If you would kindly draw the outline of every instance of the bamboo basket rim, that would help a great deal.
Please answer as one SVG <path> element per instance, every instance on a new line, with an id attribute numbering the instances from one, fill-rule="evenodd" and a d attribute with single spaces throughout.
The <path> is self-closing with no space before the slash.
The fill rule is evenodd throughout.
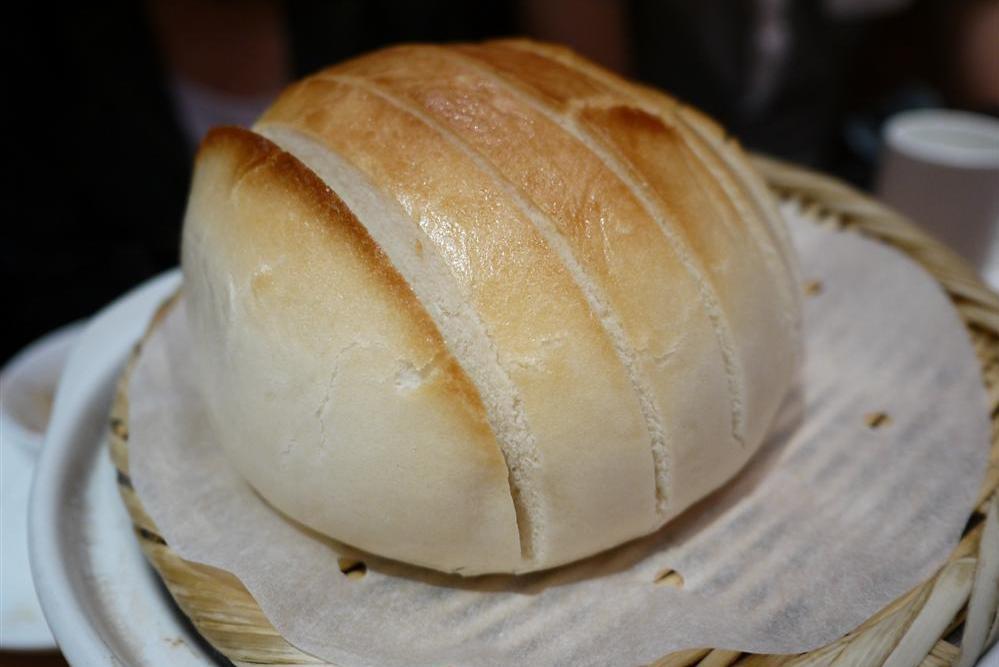
<path id="1" fill-rule="evenodd" d="M 999 295 L 990 290 L 963 259 L 894 211 L 832 177 L 760 155 L 752 157 L 756 168 L 779 199 L 798 202 L 807 217 L 882 241 L 901 250 L 931 274 L 948 295 L 966 326 L 979 361 L 988 395 L 992 429 L 991 450 L 984 481 L 961 540 L 946 563 L 933 576 L 880 611 L 847 635 L 824 647 L 800 655 L 760 655 L 704 648 L 669 654 L 653 664 L 658 667 L 747 665 L 752 667 L 850 665 L 936 666 L 947 665 L 970 666 L 999 638 L 999 586 L 999 408 Z M 182 612 L 212 646 L 236 665 L 332 665 L 296 649 L 276 631 L 242 583 L 231 573 L 181 559 L 167 544 L 145 511 L 128 477 L 127 377 L 141 346 L 140 342 L 121 377 L 111 409 L 109 441 L 112 458 L 117 469 L 117 484 L 143 551 Z M 342 563 L 342 568 L 348 576 L 352 563 Z M 961 647 L 951 641 L 959 636 Z"/>

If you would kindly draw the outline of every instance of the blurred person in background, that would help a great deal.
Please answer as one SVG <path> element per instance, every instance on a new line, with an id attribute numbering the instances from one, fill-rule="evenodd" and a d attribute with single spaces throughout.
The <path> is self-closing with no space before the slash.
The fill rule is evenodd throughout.
<path id="1" fill-rule="evenodd" d="M 47 330 L 88 315 L 143 280 L 176 265 L 180 230 L 194 151 L 205 131 L 216 124 L 249 125 L 285 84 L 318 68 L 397 41 L 475 40 L 518 33 L 566 44 L 606 66 L 661 87 L 713 115 L 748 147 L 836 173 L 862 185 L 869 184 L 878 146 L 878 126 L 887 115 L 906 107 L 944 104 L 993 112 L 999 107 L 999 0 L 531 0 L 489 2 L 357 0 L 150 0 L 90 4 L 34 5 L 27 18 L 6 21 L 4 46 L 15 83 L 13 184 L 14 215 L 5 219 L 0 246 L 2 279 L 14 312 L 3 329 L 2 360 Z"/>

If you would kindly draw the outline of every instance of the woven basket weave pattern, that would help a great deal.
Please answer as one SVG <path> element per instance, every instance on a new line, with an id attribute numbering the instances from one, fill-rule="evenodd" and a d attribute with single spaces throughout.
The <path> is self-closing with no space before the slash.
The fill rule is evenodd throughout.
<path id="1" fill-rule="evenodd" d="M 654 663 L 657 667 L 804 666 L 888 665 L 898 667 L 958 665 L 968 667 L 999 637 L 999 440 L 999 299 L 956 254 L 872 199 L 828 177 L 759 156 L 755 165 L 779 198 L 799 201 L 809 217 L 881 240 L 902 250 L 929 272 L 946 291 L 966 325 L 980 363 L 989 396 L 992 425 L 992 447 L 985 478 L 975 509 L 959 545 L 936 575 L 897 600 L 840 640 L 820 649 L 796 656 L 750 655 L 732 651 L 705 649 L 674 653 Z M 218 650 L 238 665 L 329 665 L 292 647 L 270 624 L 251 595 L 231 573 L 182 560 L 170 549 L 145 511 L 128 477 L 126 370 L 112 406 L 110 438 L 112 456 L 118 471 L 118 486 L 143 549 L 176 602 L 198 630 Z M 949 640 L 958 637 L 961 647 Z"/>

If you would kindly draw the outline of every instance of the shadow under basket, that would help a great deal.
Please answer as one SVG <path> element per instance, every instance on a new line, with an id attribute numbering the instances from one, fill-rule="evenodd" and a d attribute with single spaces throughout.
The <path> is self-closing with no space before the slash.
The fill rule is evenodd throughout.
<path id="1" fill-rule="evenodd" d="M 992 429 L 990 455 L 985 479 L 959 545 L 936 574 L 874 615 L 855 630 L 825 647 L 799 655 L 758 655 L 706 648 L 669 654 L 653 664 L 659 667 L 750 665 L 755 666 L 883 665 L 910 666 L 972 665 L 999 637 L 999 493 L 999 299 L 961 258 L 883 205 L 834 179 L 767 158 L 755 157 L 755 165 L 779 199 L 796 201 L 816 224 L 831 225 L 880 240 L 899 249 L 927 270 L 946 291 L 967 329 L 977 355 L 988 394 Z M 215 648 L 237 665 L 318 665 L 331 664 L 297 650 L 274 629 L 250 594 L 233 574 L 183 560 L 172 551 L 145 511 L 128 478 L 128 397 L 122 380 L 112 405 L 110 438 L 112 456 L 118 471 L 118 485 L 143 550 L 176 602 L 197 629 Z M 363 563 L 340 563 L 346 575 L 351 576 Z M 804 285 L 805 292 L 821 290 L 821 285 Z"/>

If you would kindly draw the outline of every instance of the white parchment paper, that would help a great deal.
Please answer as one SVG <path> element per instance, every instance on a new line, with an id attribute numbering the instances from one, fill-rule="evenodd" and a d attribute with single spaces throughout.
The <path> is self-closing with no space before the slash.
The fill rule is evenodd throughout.
<path id="1" fill-rule="evenodd" d="M 213 442 L 189 368 L 184 310 L 176 307 L 144 347 L 130 385 L 130 470 L 139 497 L 171 547 L 183 557 L 231 571 L 246 585 L 273 624 L 295 647 L 342 666 L 630 665 L 649 662 L 678 649 L 707 647 L 781 653 L 804 652 L 836 639 L 933 573 L 956 544 L 982 480 L 988 449 L 988 408 L 977 361 L 956 312 L 935 282 L 900 252 L 850 233 L 819 227 L 788 206 L 784 207 L 807 279 L 821 282 L 821 292 L 806 299 L 806 359 L 799 388 L 787 401 L 764 448 L 735 481 L 656 534 L 582 562 L 550 572 L 525 576 L 461 579 L 363 555 L 368 574 L 358 580 L 342 574 L 336 559 L 351 550 L 296 526 L 275 512 L 232 470 Z M 682 588 L 654 583 L 669 568 L 683 576 Z M 865 416 L 883 411 L 889 419 L 871 429 Z"/>

